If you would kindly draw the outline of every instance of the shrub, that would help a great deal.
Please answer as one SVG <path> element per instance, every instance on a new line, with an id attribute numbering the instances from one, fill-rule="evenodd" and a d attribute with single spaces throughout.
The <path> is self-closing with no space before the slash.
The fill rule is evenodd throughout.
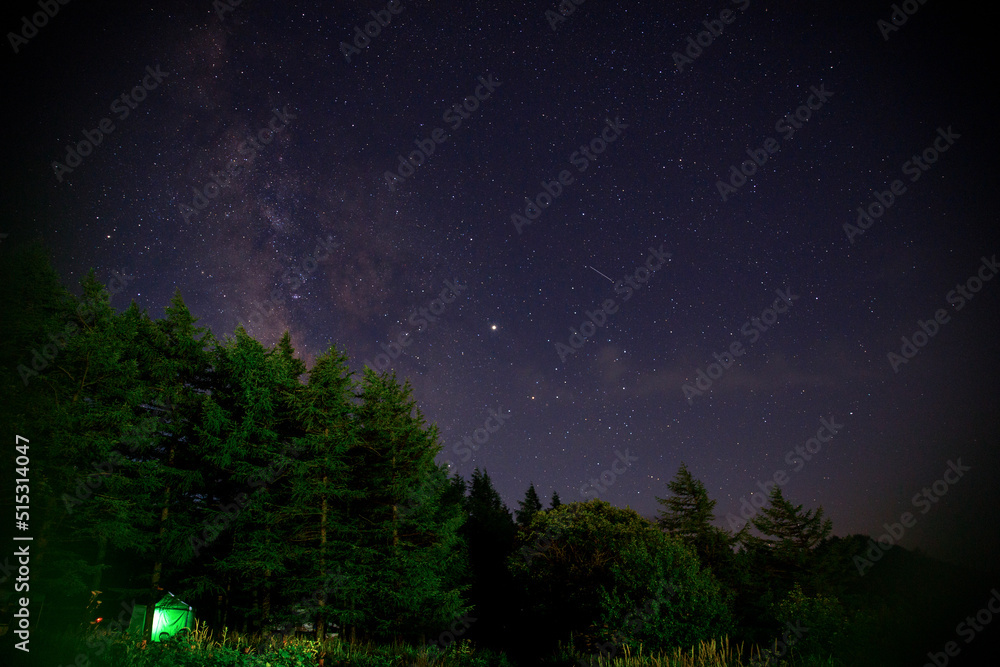
<path id="1" fill-rule="evenodd" d="M 730 615 L 717 581 L 708 571 L 702 570 L 690 551 L 632 510 L 616 508 L 604 501 L 592 500 L 585 503 L 573 503 L 536 514 L 528 528 L 519 534 L 518 545 L 508 564 L 520 589 L 528 625 L 522 635 L 539 637 L 532 650 L 552 651 L 558 641 L 568 641 L 571 633 L 575 647 L 608 656 L 616 655 L 623 646 L 645 646 L 648 650 L 684 646 L 725 634 L 730 628 Z"/>

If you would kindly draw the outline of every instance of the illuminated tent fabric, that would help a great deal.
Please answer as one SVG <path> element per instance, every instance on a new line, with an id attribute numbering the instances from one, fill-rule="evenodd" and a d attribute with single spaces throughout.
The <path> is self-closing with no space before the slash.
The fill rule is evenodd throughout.
<path id="1" fill-rule="evenodd" d="M 176 597 L 172 593 L 168 593 L 155 605 L 151 641 L 159 641 L 172 637 L 184 628 L 192 629 L 194 625 L 194 615 L 193 608 Z M 130 632 L 141 633 L 144 628 L 147 606 L 135 606 L 133 612 L 129 627 Z"/>

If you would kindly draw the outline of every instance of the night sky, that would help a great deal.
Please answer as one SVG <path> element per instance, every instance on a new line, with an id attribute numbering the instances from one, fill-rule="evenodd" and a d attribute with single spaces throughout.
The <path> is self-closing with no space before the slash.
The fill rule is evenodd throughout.
<path id="1" fill-rule="evenodd" d="M 484 466 L 512 509 L 532 481 L 546 502 L 555 489 L 565 502 L 595 497 L 653 516 L 682 460 L 716 500 L 720 526 L 781 470 L 786 497 L 807 507 L 824 506 L 837 534 L 879 533 L 908 510 L 918 518 L 899 543 L 962 564 L 995 568 L 1000 553 L 998 304 L 997 255 L 998 158 L 995 36 L 982 10 L 910 0 L 905 24 L 891 27 L 892 3 L 775 3 L 723 0 L 682 4 L 566 2 L 495 2 L 265 2 L 261 0 L 115 4 L 74 0 L 35 31 L 21 20 L 41 11 L 35 2 L 18 2 L 4 14 L 5 45 L 5 139 L 0 252 L 40 236 L 72 290 L 91 266 L 105 284 L 118 272 L 127 282 L 111 303 L 123 309 L 132 299 L 158 318 L 177 287 L 197 318 L 222 338 L 243 322 L 251 335 L 272 346 L 286 328 L 307 364 L 333 343 L 346 350 L 356 371 L 368 363 L 409 379 L 424 416 L 440 428 L 443 460 L 464 476 Z"/>

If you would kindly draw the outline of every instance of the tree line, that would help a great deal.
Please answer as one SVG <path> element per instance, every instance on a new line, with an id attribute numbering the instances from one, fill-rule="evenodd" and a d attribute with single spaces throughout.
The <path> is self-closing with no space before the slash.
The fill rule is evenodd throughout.
<path id="1" fill-rule="evenodd" d="M 941 569 L 895 546 L 883 556 L 890 565 L 857 567 L 874 543 L 865 536 L 834 537 L 822 508 L 804 509 L 773 486 L 767 504 L 739 531 L 719 528 L 705 485 L 682 463 L 653 520 L 599 500 L 563 503 L 555 492 L 546 508 L 532 483 L 513 513 L 503 502 L 487 472 L 476 467 L 468 481 L 434 461 L 441 448 L 437 428 L 423 419 L 408 383 L 366 367 L 359 375 L 349 370 L 346 353 L 332 345 L 307 369 L 286 333 L 269 349 L 240 328 L 222 340 L 198 324 L 178 291 L 158 320 L 133 303 L 119 312 L 92 272 L 83 279 L 80 297 L 62 287 L 41 246 L 27 246 L 4 262 L 2 423 L 32 441 L 32 532 L 37 546 L 31 582 L 42 603 L 41 629 L 75 628 L 94 620 L 86 605 L 98 590 L 106 608 L 130 599 L 150 609 L 168 590 L 190 603 L 209 628 L 265 632 L 313 623 L 318 639 L 335 632 L 343 638 L 449 644 L 461 636 L 530 660 L 542 656 L 613 656 L 623 647 L 669 648 L 720 637 L 805 655 L 851 655 L 858 665 L 871 657 L 924 626 L 908 626 L 892 616 L 909 603 L 899 578 Z M 10 606 L 11 577 L 3 582 L 1 606 Z M 31 365 L 36 353 L 46 360 L 39 371 Z M 150 637 L 153 613 L 147 613 L 144 635 Z M 5 489 L 14 472 L 3 466 Z"/>

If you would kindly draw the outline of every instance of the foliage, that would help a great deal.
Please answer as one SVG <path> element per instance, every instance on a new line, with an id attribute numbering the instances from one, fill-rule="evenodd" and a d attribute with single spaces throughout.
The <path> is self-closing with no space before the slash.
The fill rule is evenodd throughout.
<path id="1" fill-rule="evenodd" d="M 557 491 L 554 490 L 551 497 L 550 502 L 550 509 L 555 509 L 563 504 L 559 495 Z"/>
<path id="2" fill-rule="evenodd" d="M 728 595 L 732 597 L 746 582 L 745 572 L 741 570 L 733 548 L 743 537 L 742 533 L 735 536 L 724 530 L 713 525 L 715 501 L 709 498 L 703 483 L 692 476 L 686 465 L 682 462 L 675 476 L 667 485 L 672 494 L 666 498 L 656 498 L 662 509 L 656 520 L 658 526 L 667 534 L 678 539 L 693 550 L 702 565 L 710 569 L 728 590 Z"/>
<path id="3" fill-rule="evenodd" d="M 785 599 L 778 603 L 775 613 L 777 620 L 783 624 L 798 624 L 807 629 L 803 636 L 796 641 L 794 650 L 805 656 L 824 658 L 830 655 L 845 639 L 844 632 L 848 622 L 847 613 L 837 598 L 820 595 L 806 596 L 797 583 Z"/>
<path id="4" fill-rule="evenodd" d="M 516 519 L 517 525 L 523 528 L 528 526 L 535 514 L 543 510 L 543 506 L 532 482 L 526 491 L 524 499 L 519 502 L 519 508 L 516 512 Z"/>
<path id="5" fill-rule="evenodd" d="M 465 505 L 467 520 L 461 531 L 467 545 L 470 570 L 469 602 L 475 609 L 476 622 L 470 629 L 469 635 L 490 646 L 497 646 L 509 641 L 517 611 L 511 591 L 513 584 L 505 563 L 513 548 L 516 527 L 510 512 L 494 487 L 488 472 L 476 468 L 472 473 Z"/>
<path id="6" fill-rule="evenodd" d="M 486 472 L 475 469 L 469 483 L 434 462 L 440 450 L 437 428 L 424 421 L 408 383 L 367 370 L 358 378 L 347 367 L 348 354 L 332 346 L 307 369 L 286 333 L 269 348 L 240 328 L 223 341 L 201 327 L 177 292 L 158 321 L 136 305 L 119 308 L 91 271 L 75 295 L 61 286 L 40 245 L 13 250 L 0 265 L 7 288 L 0 304 L 0 420 L 8 435 L 31 433 L 32 523 L 36 533 L 31 593 L 46 602 L 35 628 L 60 665 L 81 641 L 94 665 L 313 665 L 486 665 L 505 665 L 507 658 L 483 648 L 517 648 L 526 665 L 583 661 L 611 665 L 746 665 L 792 621 L 810 628 L 795 648 L 795 664 L 896 664 L 902 646 L 925 644 L 981 601 L 980 579 L 894 545 L 886 554 L 866 536 L 830 537 L 832 526 L 821 508 L 806 511 L 772 487 L 769 504 L 736 536 L 713 525 L 715 501 L 682 463 L 655 524 L 601 501 L 562 504 L 556 492 L 545 510 L 532 483 L 513 518 Z M 144 644 L 116 633 L 83 629 L 118 603 L 143 603 L 158 600 L 167 589 L 192 605 L 207 627 L 178 641 Z M 291 628 L 313 622 L 318 642 L 249 634 Z M 0 583 L 0 609 L 13 596 L 10 576 Z M 422 639 L 459 635 L 447 649 Z M 0 511 L 13 512 L 12 496 L 0 497 Z M 0 475 L 11 488 L 14 470 L 5 466 Z M 68 645 L 49 639 L 66 629 Z M 347 641 L 328 637 L 336 625 Z M 354 643 L 354 636 L 383 643 Z"/>
<path id="7" fill-rule="evenodd" d="M 518 537 L 518 544 L 545 543 L 543 550 L 528 559 L 518 549 L 508 562 L 524 598 L 526 624 L 534 628 L 543 645 L 566 640 L 572 632 L 578 645 L 594 650 L 609 642 L 662 647 L 685 645 L 720 635 L 729 629 L 729 614 L 718 585 L 710 573 L 701 570 L 695 557 L 679 542 L 667 536 L 632 510 L 620 509 L 597 499 L 582 503 L 572 503 L 536 515 L 528 529 Z"/>
<path id="8" fill-rule="evenodd" d="M 512 667 L 505 655 L 476 647 L 468 642 L 459 642 L 445 649 L 405 644 L 376 644 L 365 642 L 347 642 L 335 637 L 321 641 L 277 635 L 245 635 L 229 631 L 217 638 L 202 627 L 187 635 L 164 643 L 147 643 L 121 633 L 92 633 L 75 647 L 82 659 L 88 659 L 90 667 L 304 667 L 319 664 L 348 667 Z"/>
<path id="9" fill-rule="evenodd" d="M 837 663 L 832 660 L 806 659 L 768 659 L 768 654 L 755 647 L 749 648 L 732 643 L 728 638 L 706 640 L 687 647 L 678 647 L 665 651 L 649 651 L 642 647 L 634 649 L 626 645 L 613 655 L 595 657 L 564 648 L 544 665 L 586 665 L 590 667 L 762 667 L 765 663 L 769 667 L 835 667 L 845 663 Z"/>
<path id="10" fill-rule="evenodd" d="M 785 499 L 780 486 L 776 484 L 770 490 L 769 503 L 752 520 L 753 525 L 771 542 L 779 549 L 791 552 L 805 552 L 815 547 L 828 537 L 832 529 L 832 523 L 829 519 L 823 520 L 823 509 L 803 510 L 803 505 L 796 505 Z"/>
<path id="11" fill-rule="evenodd" d="M 668 534 L 690 543 L 710 531 L 714 517 L 713 511 L 717 501 L 709 499 L 707 492 L 702 482 L 693 478 L 685 463 L 682 462 L 674 478 L 667 485 L 672 494 L 669 498 L 655 498 L 663 509 L 657 520 L 659 526 Z"/>

